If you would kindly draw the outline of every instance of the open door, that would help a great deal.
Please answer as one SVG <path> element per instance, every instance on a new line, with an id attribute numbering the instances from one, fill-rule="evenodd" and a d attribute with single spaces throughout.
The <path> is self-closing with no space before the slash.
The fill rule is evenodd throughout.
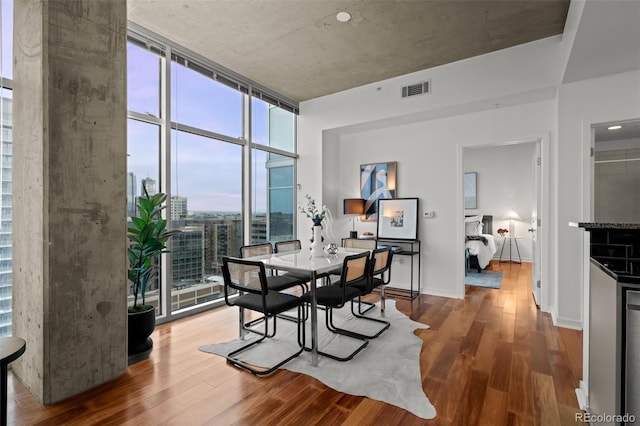
<path id="1" fill-rule="evenodd" d="M 537 140 L 532 160 L 533 180 L 533 199 L 531 217 L 531 224 L 528 230 L 531 234 L 532 248 L 532 291 L 536 305 L 540 306 L 541 267 L 540 262 L 541 255 L 540 248 L 541 245 L 539 240 L 541 219 L 539 216 L 539 207 L 541 203 L 541 143 Z"/>

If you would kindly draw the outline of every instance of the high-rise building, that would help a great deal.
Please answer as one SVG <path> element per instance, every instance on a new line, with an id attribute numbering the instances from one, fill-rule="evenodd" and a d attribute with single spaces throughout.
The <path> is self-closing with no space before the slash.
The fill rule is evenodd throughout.
<path id="1" fill-rule="evenodd" d="M 202 281 L 204 276 L 204 268 L 203 264 L 204 254 L 204 226 L 184 226 L 186 227 L 177 228 L 180 232 L 172 236 L 172 255 L 171 259 L 172 269 L 172 287 L 176 288 L 193 285 Z"/>
<path id="2" fill-rule="evenodd" d="M 136 203 L 136 196 L 137 192 L 136 187 L 137 185 L 135 173 L 129 172 L 127 176 L 127 215 L 130 217 L 135 216 L 137 208 Z"/>
<path id="3" fill-rule="evenodd" d="M 147 192 L 149 195 L 153 195 L 157 193 L 156 185 L 156 181 L 150 177 L 141 180 L 142 186 L 141 191 L 142 192 L 138 195 L 143 195 L 142 191 L 144 190 L 142 188 L 146 188 Z"/>
<path id="4" fill-rule="evenodd" d="M 266 213 L 257 213 L 253 215 L 253 219 L 251 224 L 251 228 L 252 244 L 256 244 L 263 243 L 268 241 L 267 234 L 267 224 Z"/>
<path id="5" fill-rule="evenodd" d="M 0 141 L 0 174 L 1 188 L 0 211 L 0 336 L 11 335 L 12 331 L 12 156 L 12 99 L 4 97 L 0 99 L 0 128 L 1 132 Z"/>
<path id="6" fill-rule="evenodd" d="M 171 196 L 171 216 L 173 220 L 183 219 L 187 217 L 188 210 L 187 205 L 187 197 L 177 196 Z"/>

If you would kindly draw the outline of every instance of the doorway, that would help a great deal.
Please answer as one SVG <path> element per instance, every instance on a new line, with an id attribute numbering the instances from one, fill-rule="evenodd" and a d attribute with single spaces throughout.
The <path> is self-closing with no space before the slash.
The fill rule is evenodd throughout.
<path id="1" fill-rule="evenodd" d="M 637 223 L 640 213 L 640 193 L 637 189 L 640 184 L 640 120 L 632 120 L 593 125 L 592 152 L 592 195 L 591 216 L 595 222 L 614 222 Z"/>
<path id="2" fill-rule="evenodd" d="M 491 234 L 496 244 L 496 251 L 493 255 L 493 262 L 501 261 L 501 265 L 523 262 L 532 262 L 531 289 L 536 304 L 541 305 L 542 272 L 541 251 L 542 200 L 541 196 L 542 184 L 542 139 L 534 140 L 513 141 L 508 143 L 462 147 L 462 163 L 463 173 L 476 173 L 476 208 L 464 208 L 464 216 L 480 215 L 492 217 L 492 225 Z M 501 235 L 497 233 L 498 228 L 507 231 Z"/>

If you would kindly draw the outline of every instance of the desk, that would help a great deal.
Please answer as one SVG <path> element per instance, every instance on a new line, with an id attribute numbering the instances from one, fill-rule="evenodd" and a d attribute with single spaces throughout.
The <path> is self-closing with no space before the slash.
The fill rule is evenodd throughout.
<path id="1" fill-rule="evenodd" d="M 316 280 L 319 275 L 335 270 L 341 267 L 346 256 L 362 252 L 365 250 L 357 249 L 339 248 L 337 255 L 325 255 L 321 257 L 311 257 L 309 250 L 301 250 L 282 253 L 275 253 L 270 255 L 247 258 L 247 260 L 259 260 L 265 263 L 265 266 L 278 270 L 299 273 L 310 274 L 311 296 L 311 343 L 312 365 L 317 367 L 318 363 L 318 328 L 317 319 Z"/>
<path id="2" fill-rule="evenodd" d="M 507 239 L 509 242 L 509 262 L 520 263 L 521 263 L 521 258 L 518 245 L 517 240 L 523 238 L 522 236 L 505 236 L 503 242 L 502 248 L 500 254 L 499 262 L 503 262 L 502 257 L 505 245 L 506 245 Z M 515 244 L 517 250 L 519 261 L 512 260 L 512 241 L 516 243 Z M 504 261 L 507 262 L 507 260 Z"/>
<path id="3" fill-rule="evenodd" d="M 7 379 L 8 365 L 20 357 L 25 352 L 26 344 L 25 340 L 17 337 L 7 336 L 3 337 L 0 337 L 0 346 L 1 394 L 1 416 L 0 420 L 2 425 L 7 425 L 7 396 L 8 392 L 7 385 Z"/>

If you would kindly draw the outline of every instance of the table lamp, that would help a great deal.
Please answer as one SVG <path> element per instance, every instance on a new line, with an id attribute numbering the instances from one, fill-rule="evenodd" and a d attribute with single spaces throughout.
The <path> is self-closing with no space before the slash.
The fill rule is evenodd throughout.
<path id="1" fill-rule="evenodd" d="M 355 230 L 355 216 L 364 214 L 364 199 L 348 198 L 350 199 L 344 199 L 343 206 L 343 213 L 346 215 L 352 215 L 352 231 L 350 231 L 350 238 L 357 238 L 357 233 Z"/>
<path id="2" fill-rule="evenodd" d="M 510 208 L 507 212 L 504 218 L 508 220 L 509 220 L 509 235 L 515 237 L 515 221 L 519 221 L 522 219 L 521 218 L 514 209 Z"/>

